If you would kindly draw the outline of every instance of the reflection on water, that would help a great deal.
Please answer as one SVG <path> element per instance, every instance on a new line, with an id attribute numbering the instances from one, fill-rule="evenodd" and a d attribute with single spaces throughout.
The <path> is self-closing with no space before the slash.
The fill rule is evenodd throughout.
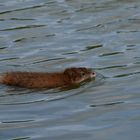
<path id="1" fill-rule="evenodd" d="M 140 89 L 139 85 L 140 81 L 140 19 L 140 0 L 129 1 L 115 0 L 106 1 L 104 0 L 98 1 L 86 0 L 88 1 L 80 0 L 76 1 L 72 0 L 50 0 L 46 1 L 42 0 L 0 0 L 0 73 L 7 71 L 57 71 L 74 66 L 83 66 L 93 68 L 97 73 L 97 79 L 83 84 L 80 87 L 68 89 L 57 89 L 38 91 L 0 85 L 0 139 L 4 140 L 25 139 L 51 139 L 55 140 L 75 139 L 86 140 L 84 139 L 94 140 L 123 139 L 130 140 L 132 139 L 139 140 L 139 132 L 140 110 L 139 112 L 140 98 L 139 93 Z"/>

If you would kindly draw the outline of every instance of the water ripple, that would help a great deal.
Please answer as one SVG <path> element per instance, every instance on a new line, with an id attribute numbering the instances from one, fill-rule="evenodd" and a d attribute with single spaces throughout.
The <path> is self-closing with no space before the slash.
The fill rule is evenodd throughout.
<path id="1" fill-rule="evenodd" d="M 127 73 L 114 76 L 112 77 L 116 78 L 125 77 L 133 75 L 140 74 L 140 71 L 137 72 Z"/>
<path id="2" fill-rule="evenodd" d="M 99 55 L 99 57 L 110 56 L 112 55 L 123 54 L 123 52 L 114 52 L 110 53 L 106 53 Z"/>
<path id="3" fill-rule="evenodd" d="M 63 99 L 80 94 L 87 90 L 88 89 L 95 86 L 95 87 L 103 83 L 104 76 L 98 73 L 96 79 L 88 82 L 83 83 L 77 87 L 63 88 L 54 89 L 46 90 L 40 90 L 42 91 L 36 90 L 26 90 L 22 88 L 18 88 L 16 87 L 14 88 L 10 87 L 11 89 L 6 92 L 8 93 L 4 93 L 0 95 L 0 105 L 12 105 L 29 104 L 41 102 L 49 102 Z M 5 86 L 1 88 L 5 88 L 6 91 L 7 86 Z"/>
<path id="4" fill-rule="evenodd" d="M 20 38 L 13 41 L 14 42 L 20 42 L 32 39 L 36 39 L 46 37 L 46 38 L 55 36 L 55 34 L 46 34 L 48 35 L 40 36 L 41 37 L 34 36 L 26 38 L 24 37 L 25 38 Z"/>
<path id="5" fill-rule="evenodd" d="M 28 20 L 26 21 L 30 20 L 28 21 L 32 20 L 31 21 L 36 19 L 28 18 L 10 18 L 10 20 L 21 21 L 25 21 Z"/>
<path id="6" fill-rule="evenodd" d="M 38 8 L 46 6 L 47 5 L 43 4 L 41 5 L 37 5 L 23 8 L 16 9 L 4 11 L 0 12 L 0 15 L 9 13 L 13 12 L 26 10 Z"/>
<path id="7" fill-rule="evenodd" d="M 128 66 L 126 65 L 114 65 L 112 66 L 105 67 L 97 68 L 93 68 L 96 70 L 102 70 L 109 69 L 120 68 L 124 68 Z"/>
<path id="8" fill-rule="evenodd" d="M 0 59 L 0 61 L 4 61 L 13 60 L 20 59 L 17 57 L 10 57 L 8 58 Z"/>
<path id="9" fill-rule="evenodd" d="M 114 102 L 102 104 L 93 104 L 89 106 L 91 107 L 101 107 L 112 106 L 122 104 L 125 102 L 119 101 L 118 102 Z"/>
<path id="10" fill-rule="evenodd" d="M 99 24 L 95 25 L 94 26 L 81 28 L 76 30 L 76 31 L 80 32 L 78 31 L 85 31 L 97 28 L 98 27 L 103 27 L 103 25 Z"/>
<path id="11" fill-rule="evenodd" d="M 90 50 L 102 47 L 104 46 L 101 44 L 96 44 L 94 45 L 90 45 L 85 48 L 86 49 L 80 50 L 83 51 L 90 51 Z"/>
<path id="12" fill-rule="evenodd" d="M 27 26 L 22 26 L 18 27 L 10 28 L 0 30 L 1 31 L 10 31 L 15 30 L 28 29 L 35 28 L 48 26 L 46 25 L 25 25 Z"/>

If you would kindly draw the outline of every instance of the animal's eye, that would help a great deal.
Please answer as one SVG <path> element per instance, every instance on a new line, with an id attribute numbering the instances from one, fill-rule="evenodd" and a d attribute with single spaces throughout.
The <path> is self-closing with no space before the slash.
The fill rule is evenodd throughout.
<path id="1" fill-rule="evenodd" d="M 83 76 L 85 76 L 85 73 L 83 72 L 80 74 Z"/>

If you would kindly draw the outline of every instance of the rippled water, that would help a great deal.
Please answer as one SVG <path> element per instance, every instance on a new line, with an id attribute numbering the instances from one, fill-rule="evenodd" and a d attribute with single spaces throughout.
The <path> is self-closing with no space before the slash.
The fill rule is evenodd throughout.
<path id="1" fill-rule="evenodd" d="M 139 132 L 140 126 L 140 0 L 94 0 L 34 0 L 0 0 L 0 72 L 20 70 L 21 71 L 58 71 L 73 66 L 83 66 L 92 68 L 98 73 L 96 80 L 82 85 L 78 88 L 63 90 L 53 90 L 44 91 L 28 90 L 15 87 L 11 87 L 0 85 L 0 140 L 31 140 L 29 139 L 44 140 L 48 139 L 55 140 L 94 140 L 133 140 L 131 139 L 139 140 L 140 136 Z"/>

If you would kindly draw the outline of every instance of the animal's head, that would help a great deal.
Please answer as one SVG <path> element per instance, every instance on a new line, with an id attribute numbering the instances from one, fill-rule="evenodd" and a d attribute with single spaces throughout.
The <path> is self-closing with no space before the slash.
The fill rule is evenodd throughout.
<path id="1" fill-rule="evenodd" d="M 77 84 L 89 79 L 95 78 L 96 77 L 96 73 L 94 72 L 90 69 L 84 68 L 85 67 L 81 67 L 79 68 L 69 68 L 64 71 L 64 75 L 66 75 L 72 84 Z"/>

